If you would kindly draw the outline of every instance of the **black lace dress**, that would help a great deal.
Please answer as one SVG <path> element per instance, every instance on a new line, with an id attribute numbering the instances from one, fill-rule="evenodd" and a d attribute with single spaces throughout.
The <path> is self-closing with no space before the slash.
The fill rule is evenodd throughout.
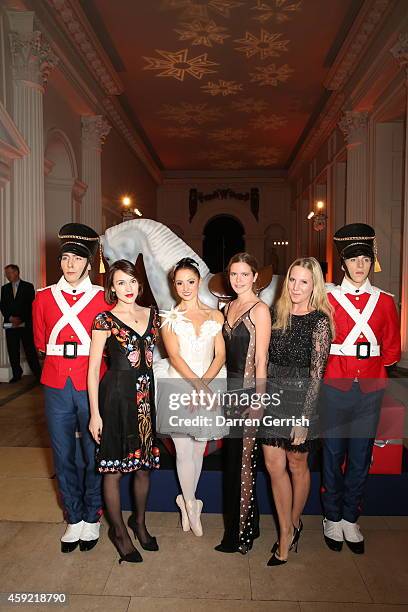
<path id="1" fill-rule="evenodd" d="M 102 380 L 99 389 L 99 407 L 103 425 L 101 441 L 97 451 L 96 461 L 99 472 L 133 472 L 140 469 L 159 468 L 159 450 L 155 441 L 156 436 L 153 365 L 153 350 L 158 336 L 159 322 L 156 312 L 152 307 L 146 331 L 141 336 L 109 311 L 98 314 L 94 321 L 93 329 L 112 332 L 105 342 L 109 364 L 109 368 Z"/>
<path id="2" fill-rule="evenodd" d="M 275 399 L 265 410 L 259 434 L 261 444 L 277 446 L 293 451 L 306 452 L 313 450 L 318 441 L 319 430 L 317 419 L 317 405 L 320 383 L 323 377 L 328 357 L 332 338 L 329 319 L 325 314 L 319 311 L 313 311 L 305 315 L 291 315 L 290 324 L 286 331 L 272 329 L 269 351 L 268 378 L 268 392 L 270 397 Z M 292 446 L 290 436 L 294 424 L 306 426 L 308 431 L 306 440 L 302 445 Z M 274 313 L 271 320 L 274 321 Z"/>

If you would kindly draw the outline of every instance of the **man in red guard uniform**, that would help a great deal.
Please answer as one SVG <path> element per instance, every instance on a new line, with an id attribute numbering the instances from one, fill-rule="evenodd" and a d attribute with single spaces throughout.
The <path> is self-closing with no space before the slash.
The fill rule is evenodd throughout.
<path id="1" fill-rule="evenodd" d="M 95 444 L 88 430 L 89 410 L 87 391 L 87 374 L 89 355 L 91 327 L 96 315 L 111 308 L 105 301 L 103 287 L 92 285 L 89 275 L 92 261 L 98 250 L 99 238 L 96 232 L 86 225 L 72 223 L 62 226 L 58 236 L 61 242 L 60 264 L 63 274 L 57 284 L 38 290 L 33 306 L 34 341 L 37 349 L 46 355 L 41 380 L 44 386 L 46 418 L 53 451 L 54 464 L 67 526 L 61 541 L 61 552 L 72 552 L 79 545 L 82 551 L 91 549 L 98 542 L 102 510 L 101 479 L 95 468 Z M 76 459 L 76 431 L 80 432 L 81 449 L 85 468 L 82 482 Z"/>
<path id="2" fill-rule="evenodd" d="M 391 295 L 371 285 L 368 277 L 374 264 L 374 271 L 380 270 L 376 255 L 375 230 L 368 225 L 355 223 L 344 226 L 335 233 L 334 240 L 340 256 L 345 275 L 340 286 L 329 288 L 329 299 L 334 311 L 335 337 L 330 350 L 323 388 L 323 466 L 322 501 L 324 513 L 323 526 L 325 543 L 332 550 L 341 551 L 344 539 L 353 553 L 360 554 L 364 553 L 364 539 L 357 522 L 361 509 L 364 487 L 368 476 L 373 446 L 387 375 L 385 368 L 399 361 L 401 354 L 401 343 L 397 311 Z"/>

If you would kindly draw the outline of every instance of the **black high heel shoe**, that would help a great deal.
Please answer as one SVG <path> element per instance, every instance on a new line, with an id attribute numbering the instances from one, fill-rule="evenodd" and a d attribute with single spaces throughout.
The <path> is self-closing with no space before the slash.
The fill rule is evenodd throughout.
<path id="1" fill-rule="evenodd" d="M 131 515 L 128 520 L 128 525 L 134 533 L 134 537 L 138 540 L 142 548 L 147 551 L 158 551 L 159 548 L 156 537 L 152 536 L 151 535 L 147 541 L 143 542 L 140 537 L 137 530 L 137 525 L 133 515 Z"/>
<path id="2" fill-rule="evenodd" d="M 294 528 L 293 536 L 289 551 L 294 550 L 297 554 L 298 550 L 298 545 L 301 533 L 302 533 L 303 528 L 303 524 L 301 519 L 299 519 L 299 526 Z"/>
<path id="3" fill-rule="evenodd" d="M 125 554 L 121 552 L 113 531 L 110 527 L 108 531 L 108 536 L 111 541 L 115 547 L 120 556 L 119 561 L 120 565 L 122 562 L 137 563 L 144 561 L 138 550 L 135 550 L 129 553 Z"/>
<path id="4" fill-rule="evenodd" d="M 276 553 L 278 546 L 276 546 L 276 548 L 273 552 L 273 554 L 272 556 L 267 563 L 267 566 L 275 566 L 282 565 L 287 563 L 288 559 L 281 559 L 277 557 Z M 275 548 L 275 544 L 274 547 Z"/>

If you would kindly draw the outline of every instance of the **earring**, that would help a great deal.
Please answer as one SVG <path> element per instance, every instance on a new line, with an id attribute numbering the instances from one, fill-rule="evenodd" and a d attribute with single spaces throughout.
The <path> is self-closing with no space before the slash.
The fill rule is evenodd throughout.
<path id="1" fill-rule="evenodd" d="M 111 290 L 113 294 L 114 294 L 117 292 L 113 289 Z"/>

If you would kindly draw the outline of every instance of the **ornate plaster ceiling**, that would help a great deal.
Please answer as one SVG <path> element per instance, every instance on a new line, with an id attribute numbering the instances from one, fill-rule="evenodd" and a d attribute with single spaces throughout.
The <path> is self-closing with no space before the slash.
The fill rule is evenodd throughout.
<path id="1" fill-rule="evenodd" d="M 208 170 L 284 168 L 299 143 L 311 117 L 321 104 L 326 94 L 323 83 L 361 0 L 117 0 L 85 0 L 82 6 L 115 66 L 125 87 L 121 102 L 136 122 L 164 170 Z"/>

